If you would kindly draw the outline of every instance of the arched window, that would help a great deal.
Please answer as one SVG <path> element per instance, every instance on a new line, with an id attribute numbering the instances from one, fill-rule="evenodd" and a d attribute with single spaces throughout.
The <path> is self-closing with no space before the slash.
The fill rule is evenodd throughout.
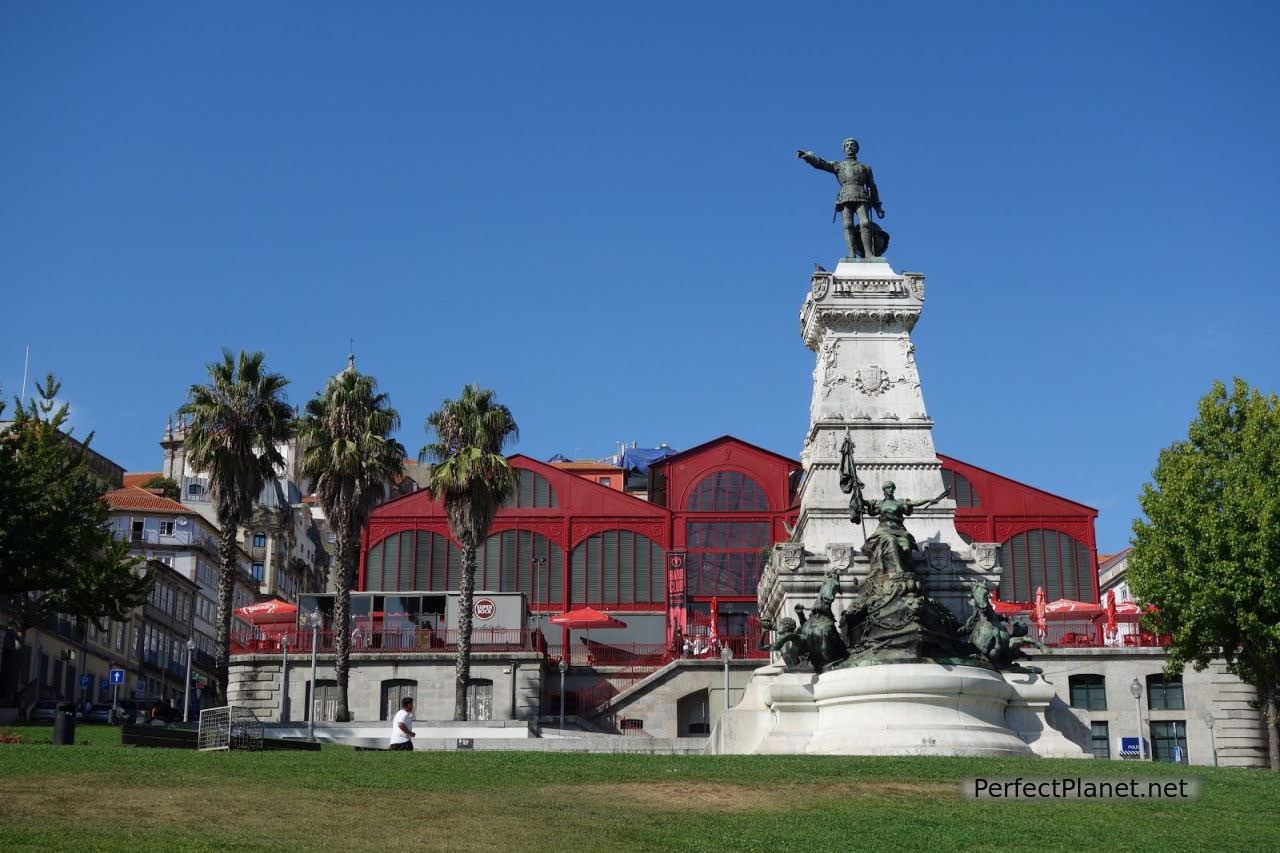
<path id="1" fill-rule="evenodd" d="M 380 720 L 389 720 L 400 710 L 403 699 L 415 699 L 417 684 L 416 680 L 406 679 L 388 679 L 381 682 Z"/>
<path id="2" fill-rule="evenodd" d="M 982 505 L 978 494 L 968 479 L 959 473 L 943 468 L 941 473 L 945 485 L 950 491 L 950 495 L 955 501 L 958 508 L 976 508 Z"/>
<path id="3" fill-rule="evenodd" d="M 333 722 L 336 718 L 337 696 L 337 681 L 329 679 L 320 679 L 314 682 L 315 688 L 314 698 L 310 703 L 312 707 L 310 718 L 320 722 Z M 306 684 L 306 689 L 310 700 L 311 684 Z"/>
<path id="4" fill-rule="evenodd" d="M 1065 598 L 1097 603 L 1092 576 L 1092 561 L 1089 549 L 1084 543 L 1064 533 L 1046 529 L 1034 529 L 1017 534 L 1002 544 L 1000 558 L 1002 568 L 999 596 L 1003 601 L 1030 602 L 1034 600 L 1037 587 L 1043 587 L 1048 601 Z"/>
<path id="5" fill-rule="evenodd" d="M 489 679 L 472 678 L 466 683 L 466 698 L 467 720 L 478 721 L 492 719 L 493 691 L 493 682 Z"/>
<path id="6" fill-rule="evenodd" d="M 642 535 L 623 530 L 607 530 L 589 537 L 574 548 L 571 557 L 571 599 L 574 604 L 659 604 L 665 601 L 665 552 L 653 541 Z"/>
<path id="7" fill-rule="evenodd" d="M 433 532 L 420 530 L 393 534 L 372 546 L 367 552 L 364 589 L 372 591 L 444 591 L 458 589 L 460 576 L 461 552 L 457 545 L 446 537 Z"/>
<path id="8" fill-rule="evenodd" d="M 763 512 L 769 510 L 768 501 L 763 489 L 752 479 L 738 471 L 724 470 L 712 473 L 701 480 L 689 495 L 687 511 L 704 512 Z"/>
<path id="9" fill-rule="evenodd" d="M 524 592 L 530 605 L 553 602 L 563 604 L 563 553 L 559 546 L 540 534 L 522 530 L 512 530 L 490 535 L 477 551 L 476 589 L 494 592 Z"/>
<path id="10" fill-rule="evenodd" d="M 526 469 L 516 469 L 517 481 L 516 491 L 503 504 L 503 508 L 559 508 L 558 496 L 546 478 L 536 472 Z"/>

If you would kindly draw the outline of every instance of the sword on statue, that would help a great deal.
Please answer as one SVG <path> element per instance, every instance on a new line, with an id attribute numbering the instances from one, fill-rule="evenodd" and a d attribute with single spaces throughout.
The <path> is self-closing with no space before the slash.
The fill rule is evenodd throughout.
<path id="1" fill-rule="evenodd" d="M 848 424 L 845 423 L 845 437 L 840 449 L 839 485 L 842 492 L 852 495 L 850 502 L 850 520 L 861 525 L 865 541 L 867 536 L 864 519 L 862 513 L 863 505 L 862 488 L 865 484 L 857 475 L 854 453 L 855 447 Z"/>

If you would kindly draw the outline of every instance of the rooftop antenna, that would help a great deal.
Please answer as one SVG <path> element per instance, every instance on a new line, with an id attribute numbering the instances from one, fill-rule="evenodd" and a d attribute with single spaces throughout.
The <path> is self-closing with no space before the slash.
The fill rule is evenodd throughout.
<path id="1" fill-rule="evenodd" d="M 27 383 L 29 361 L 30 345 L 28 344 L 25 348 L 23 377 L 22 386 L 20 397 L 20 402 L 25 404 L 25 391 Z"/>

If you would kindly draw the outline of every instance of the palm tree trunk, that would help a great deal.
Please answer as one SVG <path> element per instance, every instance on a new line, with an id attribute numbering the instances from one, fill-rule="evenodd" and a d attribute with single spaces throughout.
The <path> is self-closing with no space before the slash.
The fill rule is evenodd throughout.
<path id="1" fill-rule="evenodd" d="M 219 695 L 224 705 L 229 703 L 228 689 L 229 685 L 229 660 L 230 634 L 235 572 L 237 568 L 237 539 L 238 525 L 233 522 L 224 522 L 219 550 L 220 558 L 220 567 L 218 581 L 218 594 L 216 636 L 216 653 L 215 664 Z"/>
<path id="2" fill-rule="evenodd" d="M 335 716 L 336 722 L 349 722 L 351 718 L 348 695 L 350 646 L 350 591 L 353 574 L 354 551 L 350 531 L 344 530 L 339 535 L 334 582 L 335 589 L 334 622 L 335 676 L 337 686 L 337 698 Z"/>
<path id="3" fill-rule="evenodd" d="M 467 717 L 467 688 L 470 677 L 470 663 L 474 584 L 476 565 L 476 546 L 467 543 L 462 549 L 462 567 L 459 597 L 459 619 L 457 643 L 457 657 L 455 687 L 455 702 L 454 721 L 465 721 Z"/>
<path id="4" fill-rule="evenodd" d="M 1268 737 L 1269 767 L 1273 771 L 1280 771 L 1280 686 L 1272 684 L 1268 690 L 1267 711 L 1264 715 L 1267 721 Z"/>

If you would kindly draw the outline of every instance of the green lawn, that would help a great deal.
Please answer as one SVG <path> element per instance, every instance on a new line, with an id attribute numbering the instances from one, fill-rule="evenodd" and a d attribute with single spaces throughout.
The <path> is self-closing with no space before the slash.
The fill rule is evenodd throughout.
<path id="1" fill-rule="evenodd" d="M 53 747 L 49 728 L 6 729 L 24 736 L 21 745 L 0 745 L 0 849 L 318 849 L 607 850 L 621 849 L 810 850 L 970 849 L 985 850 L 1263 850 L 1280 845 L 1280 776 L 1263 771 L 1177 767 L 1117 762 L 912 758 L 706 757 L 640 757 L 521 753 L 445 753 L 409 755 L 325 747 L 320 753 L 204 753 L 120 747 L 118 729 L 80 726 L 75 747 Z M 1203 795 L 1195 802 L 972 802 L 959 797 L 959 781 L 965 778 L 1079 776 L 1087 778 L 1196 778 Z"/>

